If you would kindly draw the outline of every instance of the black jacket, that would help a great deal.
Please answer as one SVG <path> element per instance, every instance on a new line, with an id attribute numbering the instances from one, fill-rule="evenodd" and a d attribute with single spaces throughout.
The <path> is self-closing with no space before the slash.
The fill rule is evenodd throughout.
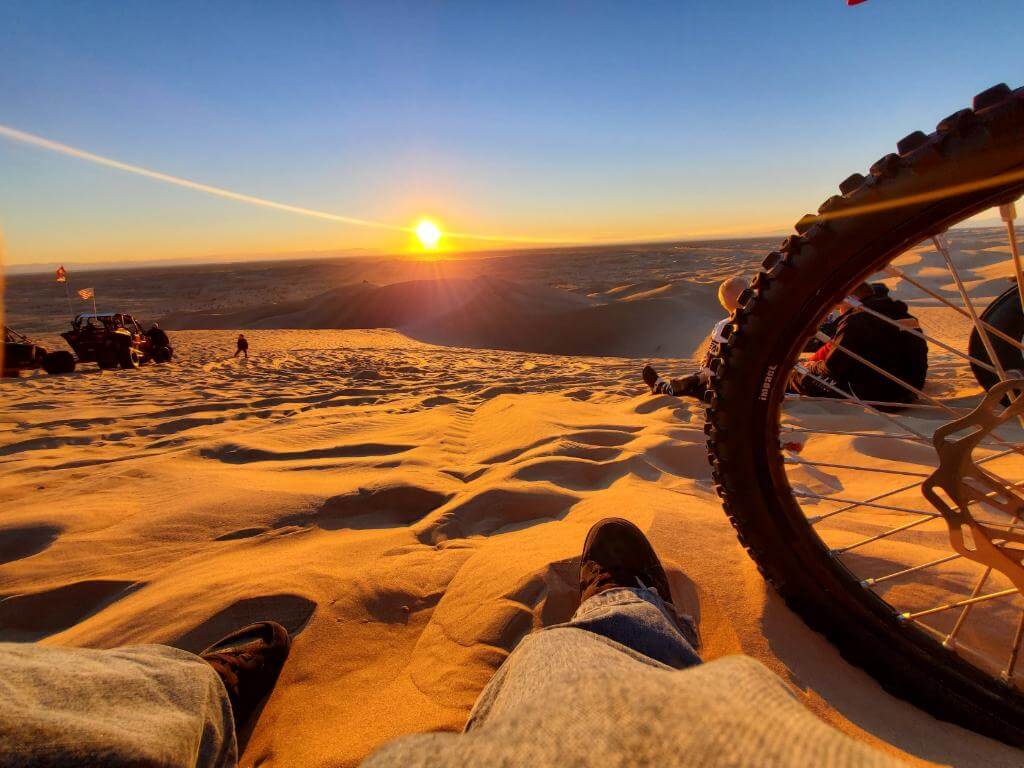
<path id="1" fill-rule="evenodd" d="M 147 333 L 147 335 L 155 346 L 169 346 L 170 344 L 169 338 L 165 332 L 160 328 L 151 328 Z"/>
<path id="2" fill-rule="evenodd" d="M 924 386 L 928 365 L 928 352 L 926 340 L 858 308 L 840 316 L 833 339 L 833 348 L 824 361 L 826 372 L 843 389 L 851 392 L 861 399 L 895 402 L 910 402 L 917 398 L 907 388 L 872 369 L 844 352 L 840 347 L 846 348 L 895 377 L 919 390 Z M 864 300 L 863 306 L 897 322 L 905 328 L 920 331 L 920 323 L 909 312 L 906 303 L 884 296 L 876 295 Z"/>

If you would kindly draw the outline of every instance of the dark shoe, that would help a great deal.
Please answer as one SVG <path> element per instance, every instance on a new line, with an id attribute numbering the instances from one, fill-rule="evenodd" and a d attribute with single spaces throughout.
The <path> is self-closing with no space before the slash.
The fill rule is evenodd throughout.
<path id="1" fill-rule="evenodd" d="M 243 730 L 259 705 L 271 692 L 290 650 L 290 638 L 286 629 L 276 622 L 268 621 L 253 624 L 233 632 L 212 645 L 199 655 L 213 667 L 223 681 L 231 703 L 236 732 Z"/>
<path id="2" fill-rule="evenodd" d="M 649 541 L 635 525 L 621 518 L 607 518 L 598 522 L 589 532 L 584 545 L 580 567 L 580 602 L 610 589 L 623 587 L 632 588 L 654 587 L 665 603 L 671 603 L 671 596 L 665 572 Z"/>
<path id="3" fill-rule="evenodd" d="M 653 367 L 646 364 L 642 371 L 642 378 L 651 390 L 652 394 L 672 394 L 672 388 L 670 383 L 661 378 Z"/>

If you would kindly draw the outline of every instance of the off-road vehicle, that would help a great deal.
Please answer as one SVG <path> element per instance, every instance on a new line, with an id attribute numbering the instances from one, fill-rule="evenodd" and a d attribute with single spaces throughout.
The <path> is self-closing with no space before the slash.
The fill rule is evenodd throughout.
<path id="1" fill-rule="evenodd" d="M 71 330 L 61 334 L 75 352 L 79 362 L 96 362 L 101 369 L 124 368 L 136 368 L 149 361 L 166 362 L 171 359 L 173 351 L 162 331 L 156 340 L 144 332 L 141 326 L 130 314 L 118 313 L 101 314 L 80 314 L 73 320 Z"/>
<path id="2" fill-rule="evenodd" d="M 63 373 L 72 372 L 75 367 L 74 355 L 66 351 L 50 352 L 27 337 L 4 325 L 4 346 L 2 375 L 6 377 L 18 376 L 21 371 L 37 369 L 41 367 L 49 373 Z"/>

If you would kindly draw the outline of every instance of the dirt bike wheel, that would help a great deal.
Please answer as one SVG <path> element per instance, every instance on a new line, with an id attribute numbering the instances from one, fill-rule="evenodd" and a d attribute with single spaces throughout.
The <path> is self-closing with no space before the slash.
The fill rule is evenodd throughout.
<path id="1" fill-rule="evenodd" d="M 1024 746 L 1024 692 L 1004 684 L 936 641 L 868 589 L 825 546 L 793 492 L 785 470 L 780 443 L 780 417 L 789 373 L 825 315 L 852 289 L 910 247 L 979 212 L 1019 198 L 1024 191 L 1024 89 L 1012 91 L 1002 84 L 977 95 L 973 107 L 945 118 L 931 136 L 918 131 L 899 141 L 898 150 L 875 163 L 866 177 L 856 173 L 840 184 L 840 194 L 827 199 L 816 215 L 807 214 L 795 225 L 798 232 L 767 257 L 726 330 L 727 341 L 715 360 L 705 428 L 716 489 L 741 542 L 766 579 L 811 627 L 826 635 L 848 660 L 872 674 L 886 689 L 937 716 L 1017 746 Z"/>

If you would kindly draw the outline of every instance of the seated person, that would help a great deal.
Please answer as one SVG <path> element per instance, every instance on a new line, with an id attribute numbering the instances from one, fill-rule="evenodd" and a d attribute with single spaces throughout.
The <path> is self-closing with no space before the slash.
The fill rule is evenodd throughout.
<path id="1" fill-rule="evenodd" d="M 839 398 L 848 393 L 862 400 L 908 404 L 917 398 L 914 390 L 921 390 L 925 382 L 928 365 L 928 344 L 920 334 L 920 322 L 909 312 L 906 304 L 890 297 L 884 285 L 863 283 L 839 307 L 839 315 L 832 330 L 822 327 L 822 332 L 832 340 L 824 342 L 812 355 L 801 363 L 806 372 L 795 370 L 789 382 L 790 391 L 809 396 Z M 886 374 L 879 372 L 856 358 L 867 361 Z"/>
<path id="2" fill-rule="evenodd" d="M 521 766 L 559 768 L 566 766 L 689 765 L 711 768 L 780 768 L 807 764 L 824 768 L 896 768 L 901 762 L 843 736 L 805 708 L 781 681 L 758 661 L 737 654 L 702 664 L 693 621 L 675 611 L 666 574 L 652 546 L 637 527 L 624 519 L 608 518 L 597 523 L 587 535 L 579 566 L 579 606 L 570 620 L 525 636 L 479 695 L 463 733 L 427 733 L 405 736 L 384 745 L 363 764 L 380 768 L 416 766 Z M 0 766 L 194 766 L 232 768 L 237 764 L 236 734 L 259 713 L 258 703 L 269 694 L 288 653 L 288 637 L 281 626 L 266 621 L 228 637 L 200 656 L 157 644 L 105 650 L 0 642 Z M 338 723 L 334 738 L 345 739 L 345 723 Z"/>
<path id="3" fill-rule="evenodd" d="M 702 665 L 694 625 L 674 608 L 668 578 L 653 549 L 636 524 L 620 518 L 606 518 L 590 528 L 580 562 L 580 606 L 569 620 L 524 637 L 478 696 L 463 733 L 421 733 L 395 739 L 370 756 L 365 765 L 378 767 L 496 765 L 544 768 L 560 766 L 673 765 L 743 768 L 813 765 L 823 768 L 893 768 L 903 764 L 845 736 L 809 712 L 777 677 L 753 659 L 735 654 Z M 237 735 L 258 716 L 260 701 L 270 693 L 288 655 L 290 640 L 283 627 L 267 621 L 228 636 L 199 656 L 158 644 L 101 650 L 0 642 L 0 766 L 203 766 L 231 768 L 238 763 Z M 344 739 L 343 722 L 335 736 Z"/>
<path id="4" fill-rule="evenodd" d="M 158 323 L 154 322 L 152 326 L 146 334 L 154 345 L 158 347 L 170 346 L 170 341 L 168 336 L 164 330 L 160 327 Z"/>
<path id="5" fill-rule="evenodd" d="M 711 375 L 710 365 L 713 358 L 718 355 L 721 345 L 726 340 L 722 334 L 723 330 L 730 320 L 728 316 L 717 323 L 714 327 L 699 370 L 695 373 L 673 380 L 666 380 L 660 377 L 655 369 L 649 364 L 645 366 L 642 372 L 643 381 L 651 388 L 652 394 L 665 394 L 681 397 L 685 396 L 702 399 L 707 390 Z M 718 290 L 718 299 L 723 308 L 730 314 L 736 309 L 740 295 L 749 285 L 743 277 L 733 277 L 722 282 Z"/>

